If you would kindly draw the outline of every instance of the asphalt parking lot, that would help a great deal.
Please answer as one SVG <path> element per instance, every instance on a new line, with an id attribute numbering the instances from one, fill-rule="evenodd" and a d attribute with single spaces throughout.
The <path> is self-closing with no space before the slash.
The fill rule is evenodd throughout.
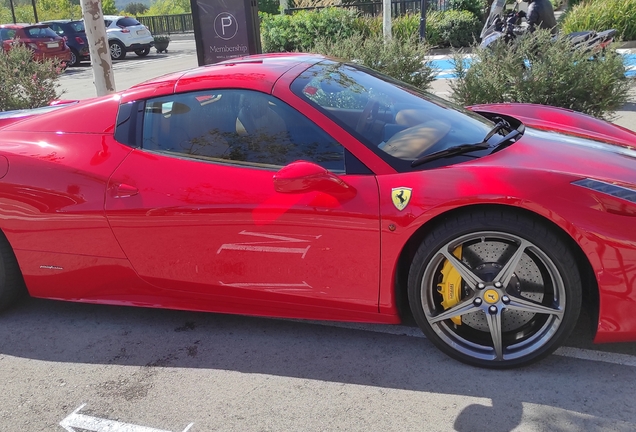
<path id="1" fill-rule="evenodd" d="M 593 322 L 584 314 L 564 347 L 538 364 L 517 370 L 493 371 L 469 367 L 445 357 L 414 327 L 307 322 L 192 312 L 67 303 L 29 298 L 0 316 L 0 431 L 200 432 L 205 431 L 400 431 L 412 429 L 431 431 L 636 431 L 636 389 L 636 343 L 592 345 Z M 159 75 L 196 66 L 194 43 L 190 40 L 172 40 L 168 53 L 139 58 L 133 54 L 113 66 L 118 90 Z M 60 79 L 66 99 L 94 97 L 89 65 L 71 69 Z M 636 130 L 636 97 L 620 114 L 620 123 Z M 448 81 L 434 82 L 433 92 L 448 96 Z"/>

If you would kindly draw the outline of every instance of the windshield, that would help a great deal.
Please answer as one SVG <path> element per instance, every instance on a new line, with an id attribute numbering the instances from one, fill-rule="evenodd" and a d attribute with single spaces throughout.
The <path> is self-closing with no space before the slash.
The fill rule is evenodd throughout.
<path id="1" fill-rule="evenodd" d="M 505 6 L 506 0 L 494 0 L 491 6 L 489 15 L 485 23 L 480 36 L 482 39 L 488 34 L 494 31 L 494 23 L 497 18 L 503 11 Z"/>
<path id="2" fill-rule="evenodd" d="M 28 37 L 33 38 L 58 38 L 59 36 L 52 30 L 46 26 L 40 26 L 38 27 L 24 27 L 24 31 Z"/>
<path id="3" fill-rule="evenodd" d="M 291 88 L 294 93 L 307 100 L 357 138 L 399 171 L 412 170 L 411 162 L 425 155 L 459 145 L 481 142 L 494 125 L 491 121 L 437 97 L 371 70 L 355 65 L 326 60 L 310 67 L 293 82 Z"/>
<path id="4" fill-rule="evenodd" d="M 129 17 L 125 17 L 118 20 L 117 23 L 118 26 L 123 28 L 124 27 L 130 27 L 134 26 L 141 25 L 137 20 Z"/>

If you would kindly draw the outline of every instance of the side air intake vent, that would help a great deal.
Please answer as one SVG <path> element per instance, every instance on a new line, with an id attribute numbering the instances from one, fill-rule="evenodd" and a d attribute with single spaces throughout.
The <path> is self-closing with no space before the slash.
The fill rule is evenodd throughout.
<path id="1" fill-rule="evenodd" d="M 598 192 L 629 201 L 636 204 L 636 190 L 592 179 L 587 178 L 573 182 L 572 184 L 579 186 Z"/>

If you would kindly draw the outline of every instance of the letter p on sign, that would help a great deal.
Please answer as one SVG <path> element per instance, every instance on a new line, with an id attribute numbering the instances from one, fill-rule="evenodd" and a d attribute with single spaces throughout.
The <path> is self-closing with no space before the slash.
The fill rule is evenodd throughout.
<path id="1" fill-rule="evenodd" d="M 225 16 L 221 18 L 221 25 L 222 33 L 224 36 L 226 35 L 225 30 L 228 27 L 232 26 L 232 17 L 230 16 Z"/>

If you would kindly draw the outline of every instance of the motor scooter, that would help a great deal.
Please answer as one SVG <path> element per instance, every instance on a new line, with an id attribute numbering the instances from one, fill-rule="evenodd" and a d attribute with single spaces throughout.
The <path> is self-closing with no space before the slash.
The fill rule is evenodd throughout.
<path id="1" fill-rule="evenodd" d="M 480 35 L 481 40 L 480 47 L 487 48 L 496 43 L 504 42 L 508 44 L 513 43 L 516 38 L 526 33 L 529 28 L 526 22 L 522 21 L 527 16 L 523 10 L 519 10 L 519 5 L 523 0 L 517 0 L 512 10 L 505 12 L 505 8 L 506 0 L 495 0 L 491 6 L 490 12 Z M 570 33 L 566 37 L 572 41 L 574 48 L 582 47 L 594 54 L 607 48 L 614 40 L 616 33 L 615 29 L 609 29 L 601 32 L 597 32 L 592 30 Z"/>

